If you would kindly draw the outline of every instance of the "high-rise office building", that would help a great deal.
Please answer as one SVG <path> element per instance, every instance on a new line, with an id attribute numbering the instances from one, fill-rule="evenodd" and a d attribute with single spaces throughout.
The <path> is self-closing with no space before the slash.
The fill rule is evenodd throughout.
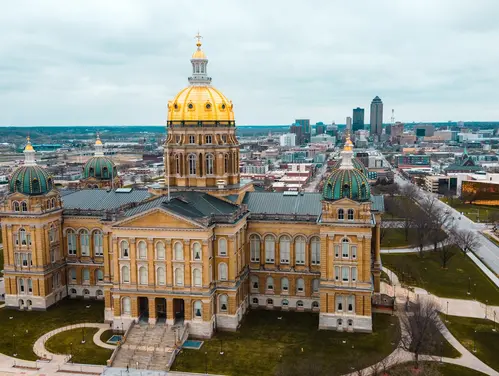
<path id="1" fill-rule="evenodd" d="M 383 111 L 383 104 L 380 98 L 376 96 L 371 103 L 370 114 L 370 128 L 371 136 L 376 140 L 378 140 L 382 133 Z"/>
<path id="2" fill-rule="evenodd" d="M 296 119 L 294 124 L 302 128 L 303 139 L 303 143 L 310 142 L 311 136 L 311 128 L 310 119 Z"/>
<path id="3" fill-rule="evenodd" d="M 326 125 L 322 122 L 318 122 L 317 124 L 316 122 L 316 135 L 320 135 L 325 133 L 326 129 Z"/>
<path id="4" fill-rule="evenodd" d="M 353 109 L 353 121 L 352 125 L 353 127 L 352 131 L 355 132 L 364 129 L 364 109 L 362 108 L 356 107 L 358 108 Z"/>
<path id="5" fill-rule="evenodd" d="M 292 133 L 296 135 L 295 141 L 296 145 L 301 145 L 305 142 L 305 138 L 302 127 L 298 125 L 294 124 L 293 123 L 290 127 L 290 133 Z"/>
<path id="6" fill-rule="evenodd" d="M 286 133 L 288 134 L 284 134 L 279 137 L 280 145 L 280 146 L 284 147 L 288 146 L 288 147 L 297 145 L 296 144 L 296 134 L 292 133 Z"/>
<path id="7" fill-rule="evenodd" d="M 352 132 L 352 118 L 350 117 L 346 117 L 346 130 L 349 134 L 350 133 Z"/>

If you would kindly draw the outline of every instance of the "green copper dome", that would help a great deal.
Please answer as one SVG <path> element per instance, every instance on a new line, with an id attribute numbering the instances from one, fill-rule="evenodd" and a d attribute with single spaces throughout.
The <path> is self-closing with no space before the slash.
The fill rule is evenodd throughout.
<path id="1" fill-rule="evenodd" d="M 360 171 L 367 176 L 368 171 L 364 164 L 357 158 L 355 157 L 356 158 L 352 158 L 352 163 L 354 168 Z M 336 169 L 340 167 L 341 163 L 341 159 L 340 159 L 336 161 L 333 167 L 333 169 Z"/>
<path id="2" fill-rule="evenodd" d="M 344 198 L 348 198 L 357 201 L 366 201 L 370 200 L 370 188 L 369 183 L 365 174 L 356 169 L 341 169 L 341 168 L 334 171 L 328 178 L 324 185 L 323 192 L 323 198 L 330 200 L 338 200 Z"/>
<path id="3" fill-rule="evenodd" d="M 117 177 L 117 171 L 116 167 L 111 159 L 107 157 L 103 156 L 94 156 L 87 161 L 84 166 L 83 171 L 83 179 L 92 178 L 102 180 L 110 180 Z"/>
<path id="4" fill-rule="evenodd" d="M 47 193 L 53 189 L 53 181 L 45 169 L 36 165 L 25 165 L 17 168 L 13 173 L 9 181 L 9 188 L 11 193 L 18 192 L 28 195 L 41 195 Z"/>

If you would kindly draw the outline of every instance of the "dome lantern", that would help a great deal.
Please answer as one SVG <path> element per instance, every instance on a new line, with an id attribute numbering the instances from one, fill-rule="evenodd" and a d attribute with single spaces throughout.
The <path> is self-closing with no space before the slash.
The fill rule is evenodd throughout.
<path id="1" fill-rule="evenodd" d="M 97 133 L 96 138 L 95 146 L 95 150 L 94 155 L 97 156 L 104 156 L 103 147 L 102 141 L 101 141 L 99 133 Z"/>
<path id="2" fill-rule="evenodd" d="M 35 155 L 35 151 L 31 143 L 30 138 L 28 135 L 27 139 L 27 143 L 23 152 L 25 156 L 25 161 L 24 165 L 27 166 L 32 166 L 36 165 Z"/>
<path id="3" fill-rule="evenodd" d="M 188 80 L 191 85 L 211 85 L 211 77 L 207 77 L 207 68 L 208 60 L 205 54 L 201 49 L 201 40 L 202 36 L 198 33 L 195 37 L 197 40 L 196 45 L 197 49 L 192 56 L 191 60 L 192 68 L 192 76 Z"/>

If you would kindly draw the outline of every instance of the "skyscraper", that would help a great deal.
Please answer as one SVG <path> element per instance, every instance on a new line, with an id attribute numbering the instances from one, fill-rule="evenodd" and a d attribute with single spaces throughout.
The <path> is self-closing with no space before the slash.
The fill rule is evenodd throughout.
<path id="1" fill-rule="evenodd" d="M 376 96 L 371 103 L 370 118 L 370 127 L 371 137 L 372 135 L 377 141 L 381 135 L 382 131 L 383 113 L 383 104 L 380 98 Z"/>
<path id="2" fill-rule="evenodd" d="M 354 133 L 359 130 L 364 129 L 364 109 L 362 108 L 356 107 L 358 108 L 353 109 L 353 128 L 352 130 Z"/>
<path id="3" fill-rule="evenodd" d="M 349 134 L 350 133 L 352 132 L 352 118 L 350 117 L 346 117 L 346 130 Z"/>

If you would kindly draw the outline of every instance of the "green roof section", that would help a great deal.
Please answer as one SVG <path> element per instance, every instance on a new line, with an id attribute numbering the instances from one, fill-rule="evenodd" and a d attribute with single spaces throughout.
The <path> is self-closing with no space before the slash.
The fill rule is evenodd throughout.
<path id="1" fill-rule="evenodd" d="M 111 180 L 117 176 L 117 170 L 115 165 L 113 161 L 109 157 L 101 156 L 94 156 L 89 159 L 85 164 L 83 168 L 83 179 L 94 178 L 100 180 Z"/>
<path id="2" fill-rule="evenodd" d="M 28 166 L 20 166 L 14 171 L 9 181 L 9 189 L 11 193 L 18 192 L 28 195 L 42 195 L 47 193 L 53 189 L 53 180 L 44 168 L 36 165 L 32 165 Z"/>
<path id="3" fill-rule="evenodd" d="M 93 210 L 97 211 L 102 210 L 112 210 L 134 203 L 140 203 L 154 196 L 145 189 L 134 189 L 129 192 L 120 192 L 116 190 L 96 189 L 83 189 L 74 191 L 68 190 L 61 191 L 61 197 L 64 209 L 70 209 Z"/>
<path id="4" fill-rule="evenodd" d="M 321 205 L 322 196 L 320 193 L 282 192 L 247 192 L 242 203 L 247 205 L 250 213 L 261 214 L 277 214 L 300 215 L 308 215 L 319 216 L 322 209 L 322 203 Z"/>
<path id="5" fill-rule="evenodd" d="M 371 211 L 382 212 L 386 211 L 385 210 L 384 200 L 384 196 L 382 195 L 371 195 L 371 203 L 372 201 L 371 207 Z"/>

